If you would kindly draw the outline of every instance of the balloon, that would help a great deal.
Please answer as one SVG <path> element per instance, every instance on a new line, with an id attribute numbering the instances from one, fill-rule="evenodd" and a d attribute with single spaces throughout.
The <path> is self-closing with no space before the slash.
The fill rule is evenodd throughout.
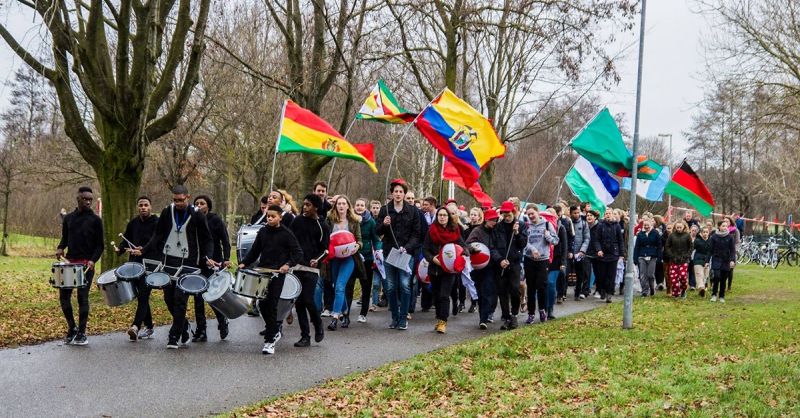
<path id="1" fill-rule="evenodd" d="M 464 269 L 466 262 L 463 256 L 463 248 L 457 244 L 449 243 L 441 247 L 438 258 L 444 271 L 448 273 L 459 273 Z"/>
<path id="2" fill-rule="evenodd" d="M 485 268 L 489 264 L 490 260 L 490 250 L 485 244 L 478 242 L 473 243 L 469 244 L 470 250 L 470 259 L 472 266 L 475 270 L 479 270 Z"/>
<path id="3" fill-rule="evenodd" d="M 355 237 L 350 231 L 334 231 L 330 236 L 330 242 L 329 251 L 333 258 L 346 258 L 352 256 L 358 252 L 358 245 Z"/>

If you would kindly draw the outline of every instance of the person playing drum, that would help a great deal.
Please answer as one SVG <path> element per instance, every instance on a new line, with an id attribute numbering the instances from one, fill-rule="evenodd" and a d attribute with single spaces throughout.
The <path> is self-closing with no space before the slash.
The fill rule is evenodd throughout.
<path id="1" fill-rule="evenodd" d="M 88 342 L 86 336 L 86 328 L 90 310 L 88 297 L 95 268 L 95 264 L 101 256 L 104 248 L 102 221 L 92 210 L 93 194 L 92 189 L 86 186 L 78 188 L 77 201 L 77 208 L 71 213 L 65 216 L 62 223 L 62 236 L 56 251 L 56 258 L 62 258 L 67 250 L 67 260 L 71 263 L 85 264 L 84 272 L 86 285 L 77 289 L 77 297 L 79 309 L 79 322 L 76 328 L 71 299 L 73 288 L 59 288 L 59 299 L 61 308 L 68 325 L 68 330 L 64 340 L 65 344 L 86 345 Z"/>
<path id="2" fill-rule="evenodd" d="M 131 254 L 134 248 L 143 246 L 149 242 L 153 237 L 158 220 L 158 216 L 152 214 L 151 200 L 146 196 L 140 196 L 137 200 L 138 215 L 128 222 L 124 235 L 125 239 L 119 244 L 118 253 L 129 253 L 129 262 L 143 263 L 143 259 L 161 259 L 160 255 L 155 248 L 151 248 L 148 253 L 138 256 Z M 141 338 L 150 339 L 154 333 L 154 325 L 149 302 L 151 291 L 143 278 L 135 283 L 137 290 L 137 308 L 131 325 L 127 332 L 131 342 Z"/>
<path id="3" fill-rule="evenodd" d="M 211 212 L 213 204 L 209 196 L 201 195 L 195 198 L 194 203 L 195 207 L 206 216 L 207 222 L 211 235 L 213 247 L 213 254 L 212 259 L 224 268 L 228 268 L 231 264 L 230 260 L 231 246 L 226 226 L 223 220 L 216 214 Z M 195 318 L 197 326 L 193 334 L 192 342 L 207 342 L 205 308 L 205 303 L 201 294 L 194 295 Z M 229 331 L 227 318 L 212 305 L 212 309 L 218 321 L 218 329 L 220 333 L 220 338 L 224 340 L 227 336 Z M 210 277 L 214 272 L 209 269 L 204 269 L 203 276 Z"/>
<path id="4" fill-rule="evenodd" d="M 259 230 L 252 247 L 245 258 L 241 260 L 238 267 L 242 269 L 251 264 L 259 257 L 259 267 L 278 270 L 279 274 L 274 275 L 269 283 L 266 297 L 258 302 L 260 312 L 265 322 L 265 343 L 262 349 L 262 354 L 274 354 L 277 341 L 281 338 L 277 316 L 277 306 L 283 287 L 285 275 L 291 267 L 303 260 L 303 253 L 296 237 L 289 229 L 281 225 L 282 207 L 275 205 L 270 205 L 267 210 L 267 225 Z"/>
<path id="5" fill-rule="evenodd" d="M 184 267 L 198 268 L 204 264 L 210 267 L 216 265 L 212 259 L 212 242 L 205 215 L 193 206 L 189 205 L 190 194 L 184 185 L 178 185 L 173 188 L 173 203 L 162 210 L 153 238 L 143 247 L 133 250 L 132 254 L 137 256 L 148 252 L 153 248 L 160 249 L 164 256 L 165 271 L 172 272 L 178 271 Z M 169 332 L 167 349 L 175 349 L 179 347 L 178 340 L 184 345 L 189 339 L 188 321 L 185 317 L 188 299 L 188 295 L 177 288 L 177 282 L 173 280 L 164 290 L 165 301 L 173 318 L 173 322 Z"/>

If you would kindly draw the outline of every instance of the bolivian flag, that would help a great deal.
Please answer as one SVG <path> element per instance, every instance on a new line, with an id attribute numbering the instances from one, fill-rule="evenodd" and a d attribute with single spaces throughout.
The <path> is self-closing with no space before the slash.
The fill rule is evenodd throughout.
<path id="1" fill-rule="evenodd" d="M 388 88 L 381 79 L 377 83 L 356 115 L 356 119 L 367 120 L 372 120 L 384 123 L 397 124 L 403 124 L 413 121 L 416 115 L 407 111 L 401 106 Z"/>
<path id="2" fill-rule="evenodd" d="M 351 144 L 324 120 L 310 111 L 301 107 L 292 101 L 287 99 L 283 107 L 280 131 L 277 148 L 277 152 L 286 153 L 301 152 L 354 160 L 363 162 L 369 166 L 377 174 L 374 157 L 374 144 Z"/>

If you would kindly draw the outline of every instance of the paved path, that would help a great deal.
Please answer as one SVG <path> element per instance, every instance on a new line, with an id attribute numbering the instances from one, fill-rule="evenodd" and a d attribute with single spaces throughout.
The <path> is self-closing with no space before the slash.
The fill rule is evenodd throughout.
<path id="1" fill-rule="evenodd" d="M 370 313 L 367 324 L 353 323 L 350 329 L 327 332 L 323 342 L 301 350 L 291 345 L 300 337 L 298 325 L 284 326 L 284 337 L 278 344 L 275 355 L 261 355 L 262 340 L 258 333 L 264 327 L 261 318 L 242 317 L 231 322 L 231 331 L 227 340 L 219 341 L 215 321 L 209 321 L 210 341 L 205 343 L 190 343 L 187 349 L 166 350 L 167 327 L 157 327 L 155 338 L 132 343 L 124 332 L 89 337 L 88 347 L 65 346 L 57 342 L 0 351 L 0 416 L 199 416 L 223 412 L 268 398 L 314 386 L 328 379 L 367 369 L 498 331 L 499 323 L 492 324 L 489 331 L 477 330 L 477 313 L 463 313 L 451 318 L 445 336 L 433 333 L 434 314 L 417 312 L 406 331 L 388 330 L 388 313 L 384 310 Z M 570 302 L 556 307 L 556 314 L 560 317 L 602 306 L 594 298 L 579 302 Z"/>

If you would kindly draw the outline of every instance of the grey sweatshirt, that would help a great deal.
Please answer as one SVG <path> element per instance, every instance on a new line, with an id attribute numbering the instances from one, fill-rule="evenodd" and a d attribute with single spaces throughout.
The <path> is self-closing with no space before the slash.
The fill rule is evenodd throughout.
<path id="1" fill-rule="evenodd" d="M 538 223 L 529 225 L 528 230 L 528 237 L 527 244 L 524 250 L 524 255 L 538 261 L 545 260 L 549 260 L 550 256 L 550 245 L 558 244 L 559 241 L 557 233 L 552 225 L 541 217 Z M 533 253 L 534 249 L 539 253 L 537 257 L 534 257 Z M 549 236 L 544 235 L 545 230 L 549 230 Z"/>

